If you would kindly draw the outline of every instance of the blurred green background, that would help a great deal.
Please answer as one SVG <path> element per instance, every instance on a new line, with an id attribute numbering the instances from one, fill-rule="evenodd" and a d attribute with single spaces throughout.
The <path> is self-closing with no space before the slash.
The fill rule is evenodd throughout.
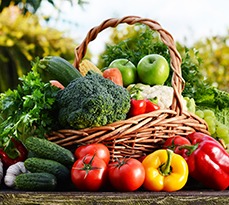
<path id="1" fill-rule="evenodd" d="M 74 49 L 78 43 L 76 39 L 65 35 L 67 34 L 52 27 L 45 26 L 40 22 L 45 21 L 49 21 L 51 17 L 40 16 L 37 11 L 41 5 L 41 0 L 32 1 L 34 0 L 16 0 L 14 1 L 0 1 L 0 92 L 3 92 L 9 88 L 15 88 L 18 83 L 18 78 L 29 71 L 31 67 L 31 63 L 37 56 L 41 58 L 45 56 L 52 55 L 60 56 L 71 62 L 74 60 Z M 195 55 L 191 56 L 193 58 L 193 62 L 197 61 L 200 72 L 204 77 L 208 83 L 222 90 L 229 92 L 229 32 L 225 35 L 219 35 L 197 40 L 187 48 L 191 50 L 196 50 Z M 109 41 L 109 44 L 116 44 L 126 39 L 139 35 L 140 30 L 134 32 L 131 28 L 127 33 L 113 28 Z M 73 1 L 69 0 L 69 3 L 76 7 L 83 7 L 85 3 L 90 4 L 90 1 Z M 177 42 L 177 49 L 182 54 L 183 50 L 188 46 L 184 44 L 185 43 Z M 53 8 L 58 9 L 55 4 L 55 0 L 47 0 Z M 103 59 L 99 59 L 98 64 L 101 68 L 105 66 Z M 87 58 L 93 57 L 88 48 Z M 107 45 L 102 53 L 106 53 L 108 47 Z"/>

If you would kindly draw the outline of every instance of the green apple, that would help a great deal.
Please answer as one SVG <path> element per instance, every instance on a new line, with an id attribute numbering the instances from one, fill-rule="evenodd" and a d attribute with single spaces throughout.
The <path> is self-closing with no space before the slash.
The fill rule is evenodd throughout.
<path id="1" fill-rule="evenodd" d="M 131 84 L 136 83 L 137 79 L 137 70 L 135 65 L 130 61 L 128 59 L 120 58 L 121 59 L 116 59 L 110 63 L 109 68 L 118 68 L 120 71 L 122 75 L 123 81 L 123 86 L 126 87 Z"/>
<path id="2" fill-rule="evenodd" d="M 137 66 L 137 72 L 139 79 L 143 84 L 154 85 L 163 85 L 167 79 L 169 75 L 170 69 L 169 65 L 166 59 L 162 56 L 158 54 L 151 54 L 144 56 L 139 62 Z"/>

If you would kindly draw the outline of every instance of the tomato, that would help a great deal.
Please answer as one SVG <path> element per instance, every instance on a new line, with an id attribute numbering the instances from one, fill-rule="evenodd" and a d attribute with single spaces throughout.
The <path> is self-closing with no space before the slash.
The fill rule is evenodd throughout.
<path id="1" fill-rule="evenodd" d="M 123 82 L 122 75 L 121 71 L 117 68 L 110 68 L 106 69 L 103 73 L 103 77 L 109 79 L 114 82 L 114 83 L 118 85 L 123 86 Z"/>
<path id="2" fill-rule="evenodd" d="M 179 149 L 180 146 L 185 145 L 191 145 L 191 143 L 186 137 L 182 137 L 182 136 L 177 135 L 172 137 L 171 137 L 166 140 L 163 146 L 164 148 L 168 148 L 174 151 L 174 153 L 182 155 L 183 153 L 187 151 L 188 150 L 183 149 Z"/>
<path id="3" fill-rule="evenodd" d="M 114 188 L 118 191 L 134 191 L 141 187 L 144 181 L 145 177 L 145 171 L 143 166 L 141 162 L 136 159 L 130 158 L 126 159 L 122 159 L 119 161 L 113 162 L 108 165 L 108 177 L 109 181 L 113 188 Z"/>
<path id="4" fill-rule="evenodd" d="M 59 81 L 55 80 L 51 80 L 48 82 L 50 82 L 52 86 L 56 86 L 57 88 L 64 89 L 65 88 Z"/>
<path id="5" fill-rule="evenodd" d="M 71 172 L 71 179 L 74 185 L 78 190 L 83 191 L 97 191 L 101 189 L 106 182 L 107 178 L 107 166 L 105 162 L 101 159 L 94 155 L 87 155 L 83 157 L 75 161 L 75 162 L 72 167 Z"/>
<path id="6" fill-rule="evenodd" d="M 187 138 L 177 135 L 176 136 L 170 137 L 166 140 L 163 146 L 165 148 L 169 148 L 173 150 L 174 150 L 175 147 L 183 145 L 191 145 L 190 141 Z"/>
<path id="7" fill-rule="evenodd" d="M 80 146 L 75 150 L 74 155 L 77 159 L 85 156 L 89 154 L 90 155 L 95 155 L 101 159 L 104 160 L 105 163 L 108 164 L 110 160 L 110 154 L 109 150 L 104 144 L 100 143 L 94 143 L 92 144 L 84 145 Z"/>

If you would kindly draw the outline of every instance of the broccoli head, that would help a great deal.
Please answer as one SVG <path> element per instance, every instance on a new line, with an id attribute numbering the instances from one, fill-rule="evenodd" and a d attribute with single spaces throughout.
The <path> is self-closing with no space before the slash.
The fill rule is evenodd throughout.
<path id="1" fill-rule="evenodd" d="M 102 126 L 116 121 L 125 119 L 128 112 L 130 108 L 130 97 L 129 93 L 125 88 L 118 85 L 98 74 L 90 70 L 85 77 L 80 77 L 74 80 L 67 86 L 62 90 L 60 90 L 57 96 L 57 100 L 59 108 L 59 113 L 58 117 L 60 124 L 64 127 L 71 127 L 76 129 L 80 129 L 90 127 Z"/>

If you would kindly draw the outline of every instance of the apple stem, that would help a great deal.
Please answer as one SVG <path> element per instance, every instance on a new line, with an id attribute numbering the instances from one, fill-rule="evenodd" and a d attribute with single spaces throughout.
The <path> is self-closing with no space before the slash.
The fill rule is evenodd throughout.
<path id="1" fill-rule="evenodd" d="M 124 65 L 127 65 L 130 61 L 128 58 L 126 62 Z"/>

